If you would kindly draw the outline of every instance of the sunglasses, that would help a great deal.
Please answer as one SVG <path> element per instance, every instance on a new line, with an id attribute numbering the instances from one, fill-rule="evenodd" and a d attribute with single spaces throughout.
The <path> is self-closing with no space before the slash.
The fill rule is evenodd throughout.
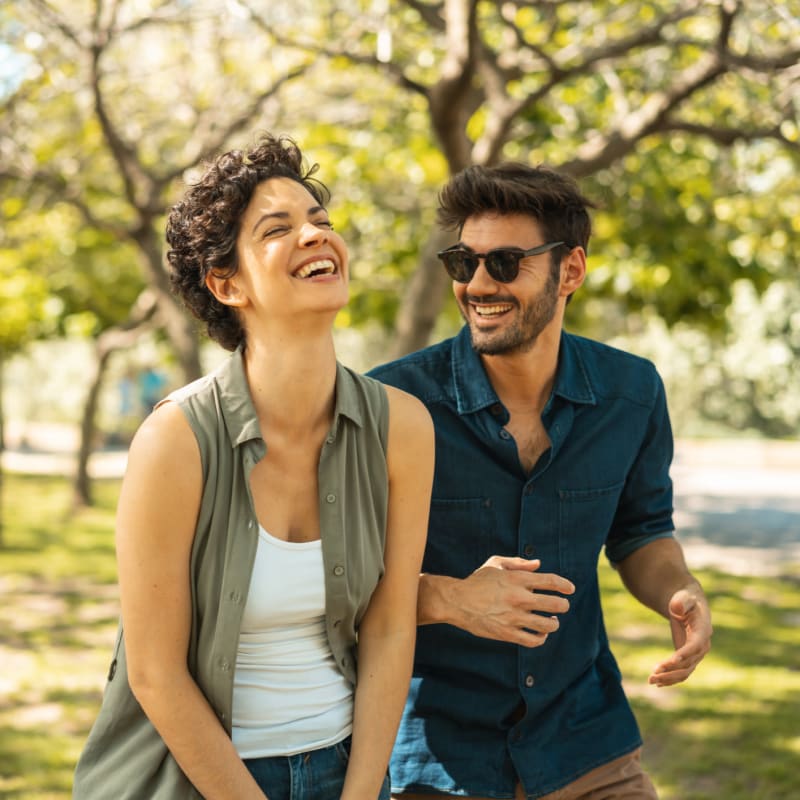
<path id="1" fill-rule="evenodd" d="M 503 283 L 511 282 L 518 277 L 520 259 L 547 252 L 565 243 L 558 241 L 548 243 L 526 250 L 519 248 L 498 248 L 490 250 L 486 253 L 476 253 L 459 245 L 448 248 L 437 253 L 450 277 L 460 283 L 469 283 L 478 268 L 480 259 L 484 259 L 486 270 L 493 280 Z"/>

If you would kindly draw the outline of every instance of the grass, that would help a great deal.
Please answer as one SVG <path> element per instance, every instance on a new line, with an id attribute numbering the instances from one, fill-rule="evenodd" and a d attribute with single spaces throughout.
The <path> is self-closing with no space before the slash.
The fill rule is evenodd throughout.
<path id="1" fill-rule="evenodd" d="M 785 800 L 797 797 L 800 760 L 800 583 L 796 570 L 779 579 L 743 578 L 712 571 L 698 572 L 711 598 L 715 624 L 714 649 L 688 683 L 665 690 L 647 686 L 649 670 L 670 648 L 667 624 L 632 600 L 609 567 L 601 566 L 606 624 L 645 738 L 644 762 L 664 800 Z M 0 558 L 0 797 L 16 800 L 66 800 L 70 794 L 73 767 L 98 708 L 114 638 L 118 611 L 112 529 L 118 482 L 97 484 L 98 507 L 67 516 L 71 492 L 65 479 L 9 475 L 4 488 L 5 546 Z"/>

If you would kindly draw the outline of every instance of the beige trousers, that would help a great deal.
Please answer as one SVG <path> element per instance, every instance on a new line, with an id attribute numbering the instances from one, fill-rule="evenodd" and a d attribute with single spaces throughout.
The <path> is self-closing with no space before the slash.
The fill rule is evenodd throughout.
<path id="1" fill-rule="evenodd" d="M 591 771 L 575 781 L 549 794 L 542 796 L 537 800 L 658 800 L 654 786 L 642 769 L 640 761 L 640 748 L 633 752 L 599 767 Z M 440 800 L 451 795 L 441 795 L 405 793 L 397 796 L 395 800 Z M 526 795 L 522 786 L 518 782 L 515 794 L 515 800 L 526 800 Z M 493 800 L 490 798 L 469 797 L 460 800 Z"/>

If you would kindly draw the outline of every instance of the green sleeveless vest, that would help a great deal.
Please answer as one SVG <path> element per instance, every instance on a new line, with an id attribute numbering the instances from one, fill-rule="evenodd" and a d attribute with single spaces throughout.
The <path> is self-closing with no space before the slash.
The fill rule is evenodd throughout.
<path id="1" fill-rule="evenodd" d="M 249 488 L 249 472 L 266 452 L 245 377 L 241 350 L 234 353 L 213 373 L 168 396 L 182 408 L 196 436 L 202 459 L 204 488 L 191 556 L 192 614 L 188 662 L 191 673 L 230 736 L 234 669 L 240 628 L 257 542 L 257 523 Z M 382 573 L 388 496 L 386 446 L 388 427 L 388 401 L 382 384 L 338 365 L 334 421 L 320 455 L 318 475 L 320 522 L 325 579 L 327 636 L 340 671 L 354 684 L 356 680 L 358 626 Z M 145 715 L 129 688 L 121 624 L 100 711 L 77 766 L 73 790 L 74 800 L 175 800 L 200 798 Z"/>

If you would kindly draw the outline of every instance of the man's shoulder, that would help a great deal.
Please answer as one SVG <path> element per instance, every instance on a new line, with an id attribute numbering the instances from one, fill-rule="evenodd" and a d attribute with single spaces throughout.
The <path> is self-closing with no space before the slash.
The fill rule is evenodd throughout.
<path id="1" fill-rule="evenodd" d="M 394 360 L 377 366 L 368 371 L 367 375 L 383 383 L 397 387 L 425 399 L 430 399 L 442 393 L 444 385 L 450 382 L 452 371 L 452 359 L 453 339 L 447 339 Z"/>
<path id="2" fill-rule="evenodd" d="M 602 397 L 625 396 L 634 401 L 650 404 L 657 393 L 662 390 L 662 381 L 653 362 L 646 358 L 602 342 L 573 334 L 564 334 L 572 347 L 577 352 L 581 366 L 586 372 L 594 390 Z"/>

